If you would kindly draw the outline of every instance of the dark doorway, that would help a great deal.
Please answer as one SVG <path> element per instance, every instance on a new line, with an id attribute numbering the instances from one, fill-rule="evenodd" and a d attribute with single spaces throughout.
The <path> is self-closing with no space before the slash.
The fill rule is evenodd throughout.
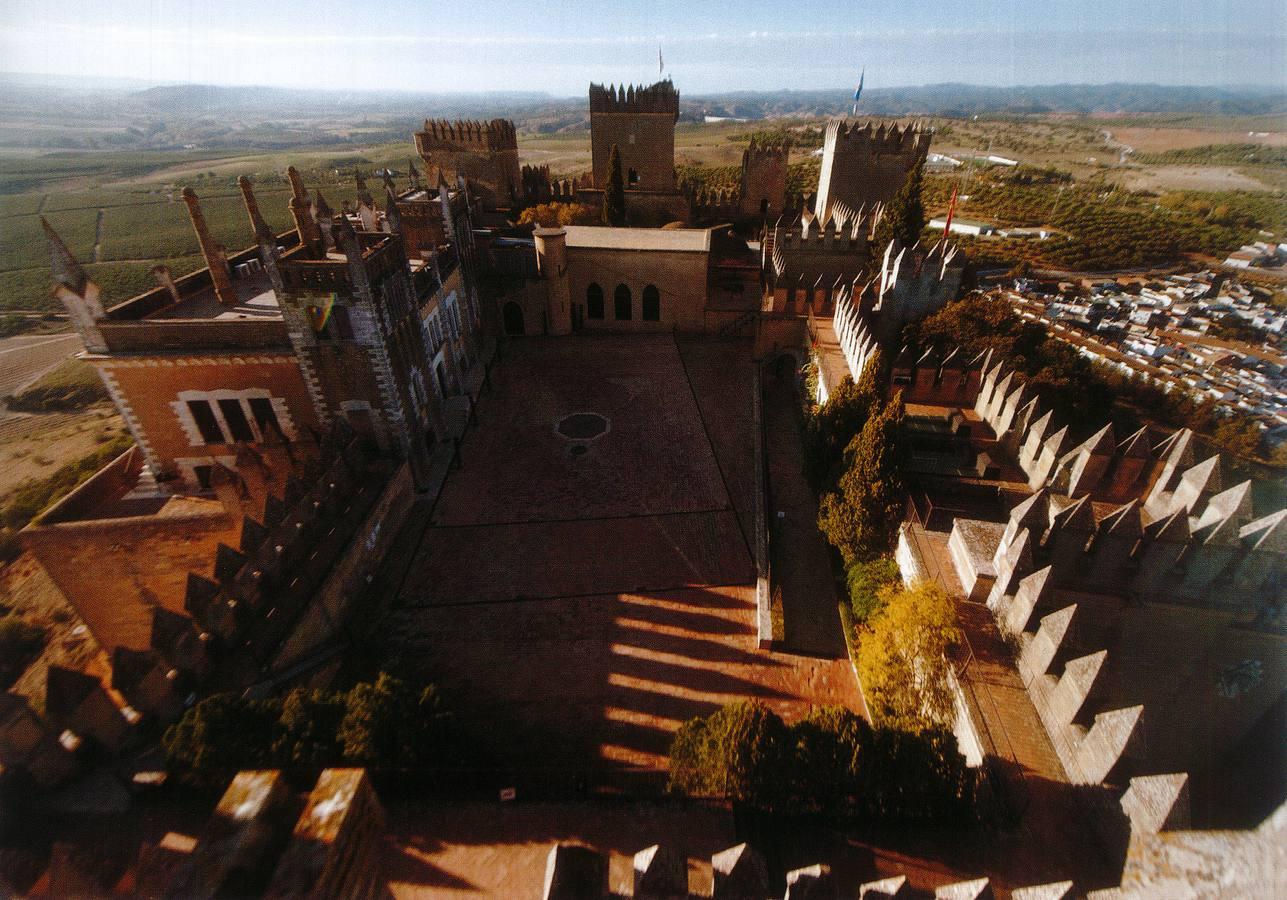
<path id="1" fill-rule="evenodd" d="M 630 289 L 625 284 L 619 284 L 616 288 L 614 294 L 614 311 L 615 319 L 619 321 L 627 321 L 632 319 L 632 297 Z"/>
<path id="2" fill-rule="evenodd" d="M 587 314 L 588 318 L 600 320 L 604 319 L 604 296 L 603 289 L 596 283 L 592 283 L 587 287 L 586 294 L 586 300 Z"/>
<path id="3" fill-rule="evenodd" d="M 524 335 L 525 331 L 523 311 L 518 303 L 511 301 L 506 303 L 503 309 L 503 319 L 504 327 L 506 335 Z"/>
<path id="4" fill-rule="evenodd" d="M 658 288 L 654 285 L 650 284 L 645 287 L 642 297 L 642 319 L 645 321 L 660 321 L 660 296 Z"/>
<path id="5" fill-rule="evenodd" d="M 639 178 L 638 173 L 632 167 L 628 171 L 628 183 L 631 185 L 637 185 Z"/>
<path id="6" fill-rule="evenodd" d="M 769 209 L 769 200 L 766 198 L 762 198 L 760 205 L 760 212 L 761 216 L 767 216 Z"/>

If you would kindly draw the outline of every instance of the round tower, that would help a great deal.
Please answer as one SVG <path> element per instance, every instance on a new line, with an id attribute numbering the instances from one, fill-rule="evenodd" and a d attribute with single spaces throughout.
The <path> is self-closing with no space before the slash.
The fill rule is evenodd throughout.
<path id="1" fill-rule="evenodd" d="M 567 274 L 566 231 L 562 227 L 549 228 L 539 227 L 534 231 L 535 247 L 540 275 L 546 286 L 546 321 L 547 333 L 551 335 L 566 335 L 572 332 L 570 289 Z"/>

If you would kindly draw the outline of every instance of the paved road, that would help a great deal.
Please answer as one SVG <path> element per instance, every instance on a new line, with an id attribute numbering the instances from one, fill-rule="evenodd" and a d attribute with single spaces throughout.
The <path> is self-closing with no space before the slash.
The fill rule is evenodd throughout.
<path id="1" fill-rule="evenodd" d="M 0 339 L 0 397 L 11 395 L 33 382 L 83 347 L 80 336 L 74 333 L 56 335 L 22 336 Z M 0 418 L 8 414 L 0 410 Z"/>

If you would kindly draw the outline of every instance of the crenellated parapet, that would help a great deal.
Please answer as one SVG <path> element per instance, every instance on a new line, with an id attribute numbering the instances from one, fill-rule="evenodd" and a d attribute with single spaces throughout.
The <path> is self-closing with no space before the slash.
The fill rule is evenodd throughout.
<path id="1" fill-rule="evenodd" d="M 486 122 L 475 120 L 425 120 L 422 130 L 413 134 L 417 150 L 434 149 L 440 146 L 449 146 L 459 149 L 493 152 L 517 149 L 516 129 L 511 120 L 497 118 Z"/>
<path id="2" fill-rule="evenodd" d="M 853 207 L 888 202 L 902 186 L 910 172 L 927 158 L 932 132 L 915 125 L 874 126 L 869 122 L 860 124 L 843 119 L 834 119 L 827 123 L 815 210 L 819 216 L 827 217 L 836 203 L 843 202 Z"/>
<path id="3" fill-rule="evenodd" d="M 511 121 L 497 118 L 487 122 L 468 120 L 425 120 L 423 129 L 413 135 L 417 151 L 424 163 L 430 183 L 456 184 L 462 177 L 488 208 L 507 206 L 521 195 L 524 185 L 520 171 L 515 127 Z"/>
<path id="4" fill-rule="evenodd" d="M 673 115 L 677 120 L 679 108 L 679 92 L 669 78 L 648 86 L 591 84 L 589 88 L 590 113 L 657 113 Z"/>

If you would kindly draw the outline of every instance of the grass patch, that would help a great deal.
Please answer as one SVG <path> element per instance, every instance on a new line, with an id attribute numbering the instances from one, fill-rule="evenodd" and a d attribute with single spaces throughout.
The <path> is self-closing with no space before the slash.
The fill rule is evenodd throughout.
<path id="1" fill-rule="evenodd" d="M 43 478 L 28 480 L 16 489 L 0 511 L 0 523 L 12 531 L 17 531 L 24 527 L 53 504 L 87 480 L 107 463 L 128 448 L 133 441 L 129 436 L 121 435 L 78 460 L 64 465 L 50 475 Z"/>
<path id="2" fill-rule="evenodd" d="M 79 410 L 108 399 L 108 394 L 95 368 L 82 360 L 73 357 L 66 360 L 26 389 L 6 400 L 8 409 L 25 412 L 45 412 Z"/>
<path id="3" fill-rule="evenodd" d="M 0 227 L 0 271 L 48 266 L 49 254 L 47 242 L 40 224 L 40 216 L 24 215 L 6 219 Z M 82 261 L 91 261 L 96 236 L 97 210 L 79 210 L 54 213 L 45 216 L 76 257 Z"/>

